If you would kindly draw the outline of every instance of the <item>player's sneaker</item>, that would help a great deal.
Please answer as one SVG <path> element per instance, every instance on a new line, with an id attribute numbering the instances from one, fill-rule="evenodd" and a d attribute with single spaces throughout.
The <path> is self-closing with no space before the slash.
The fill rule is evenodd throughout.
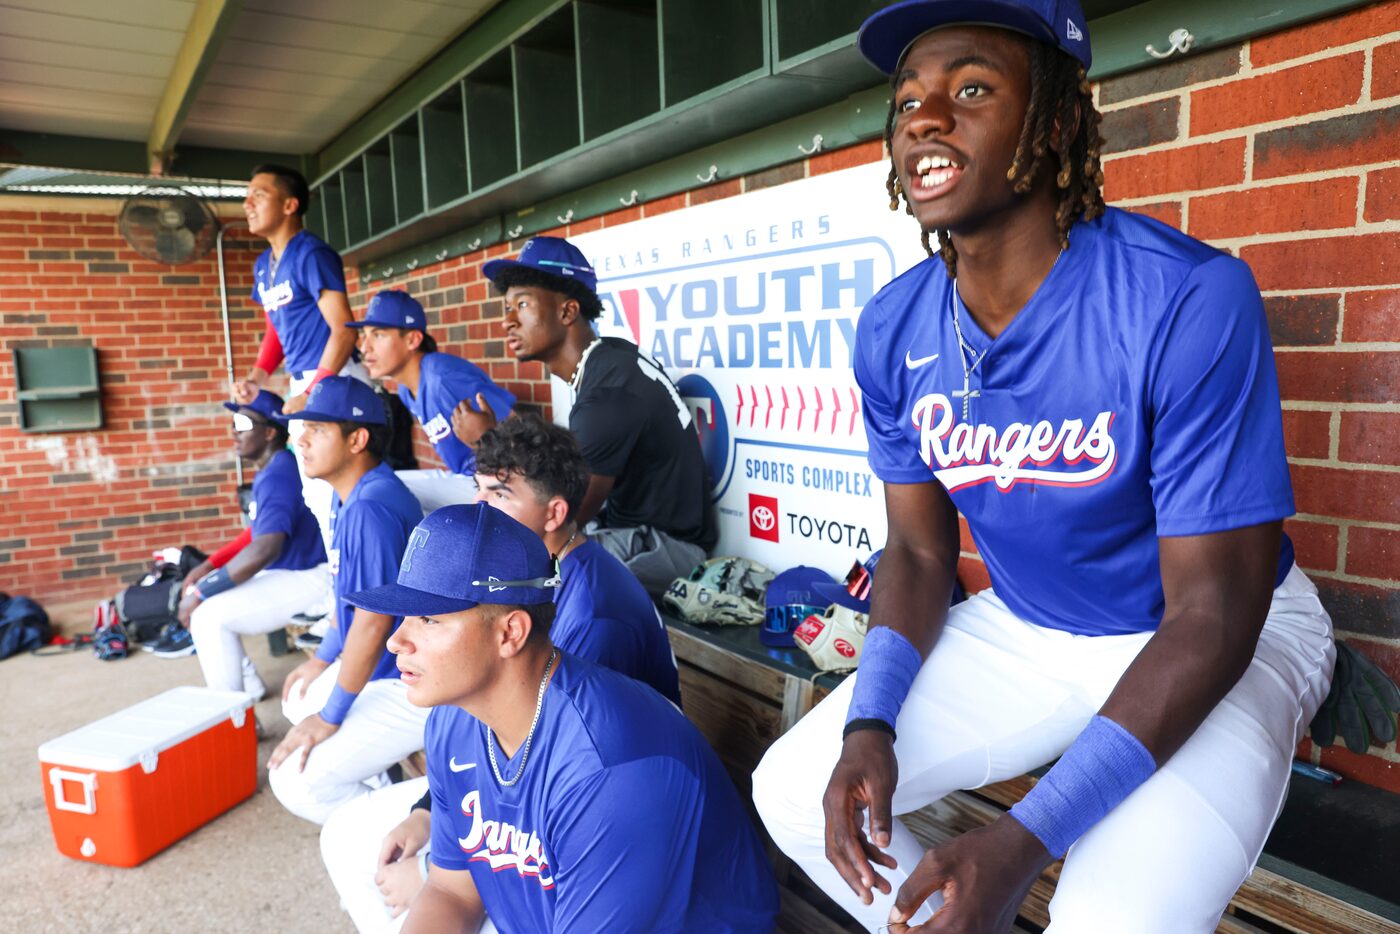
<path id="1" fill-rule="evenodd" d="M 176 623 L 167 624 L 166 629 L 152 650 L 156 656 L 166 658 L 176 658 L 183 657 L 196 653 L 192 638 L 188 630 Z"/>
<path id="2" fill-rule="evenodd" d="M 295 648 L 306 651 L 314 651 L 318 649 L 323 641 L 321 636 L 309 631 L 297 635 L 293 641 Z"/>
<path id="3" fill-rule="evenodd" d="M 257 671 L 251 659 L 244 655 L 242 666 L 242 686 L 244 693 L 251 695 L 255 702 L 260 701 L 266 697 L 267 688 Z"/>
<path id="4" fill-rule="evenodd" d="M 114 619 L 101 626 L 94 634 L 92 640 L 93 649 L 97 658 L 101 660 L 115 660 L 127 657 L 130 644 L 126 631 L 120 622 Z"/>

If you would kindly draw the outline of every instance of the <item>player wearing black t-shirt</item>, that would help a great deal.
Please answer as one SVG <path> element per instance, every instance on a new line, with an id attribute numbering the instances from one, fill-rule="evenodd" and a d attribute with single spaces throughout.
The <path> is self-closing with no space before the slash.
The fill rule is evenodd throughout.
<path id="1" fill-rule="evenodd" d="M 569 383 L 575 395 L 568 425 L 578 439 L 590 471 L 588 491 L 578 513 L 580 521 L 597 520 L 588 533 L 629 567 L 649 591 L 656 595 L 703 560 L 718 538 L 704 462 L 690 411 L 661 367 L 624 339 L 598 337 L 591 324 L 601 313 L 594 272 L 579 249 L 561 238 L 537 237 L 526 243 L 518 259 L 489 261 L 482 270 L 505 295 L 506 346 L 519 361 L 542 361 L 552 374 Z M 459 436 L 476 436 L 495 419 L 491 412 L 459 406 L 453 425 Z"/>

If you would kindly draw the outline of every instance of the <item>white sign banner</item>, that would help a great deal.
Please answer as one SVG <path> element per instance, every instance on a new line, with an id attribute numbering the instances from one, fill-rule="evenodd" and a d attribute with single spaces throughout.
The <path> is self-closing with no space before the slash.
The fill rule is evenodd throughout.
<path id="1" fill-rule="evenodd" d="M 924 257 L 914 220 L 889 211 L 883 185 L 889 166 L 882 162 L 807 179 L 571 238 L 597 269 L 604 314 L 598 323 L 601 334 L 631 339 L 666 369 L 694 414 L 712 481 L 722 534 L 715 553 L 744 555 L 777 570 L 808 563 L 841 578 L 852 563 L 883 547 L 887 531 L 881 484 L 869 470 L 860 394 L 851 371 L 856 324 L 861 308 L 883 285 Z M 571 402 L 570 390 L 556 379 L 553 405 L 562 420 Z"/>

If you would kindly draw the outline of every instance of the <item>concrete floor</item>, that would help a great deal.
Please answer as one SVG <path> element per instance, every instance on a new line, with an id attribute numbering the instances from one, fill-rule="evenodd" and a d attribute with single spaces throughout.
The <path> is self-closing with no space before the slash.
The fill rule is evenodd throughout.
<path id="1" fill-rule="evenodd" d="M 259 745 L 259 787 L 253 797 L 136 868 L 122 869 L 76 861 L 59 854 L 51 836 L 36 752 L 39 744 L 174 686 L 203 683 L 197 658 L 163 659 L 138 651 L 123 661 L 99 662 L 89 650 L 53 657 L 16 656 L 0 663 L 0 776 L 0 863 L 5 905 L 0 914 L 0 930 L 21 932 L 203 932 L 207 934 L 255 934 L 259 932 L 354 932 L 319 861 L 318 827 L 286 813 L 266 786 L 265 760 L 290 726 L 280 713 L 280 684 L 302 657 L 300 653 L 272 659 L 264 637 L 248 637 L 244 643 L 274 694 L 256 706 L 268 736 Z M 49 608 L 55 619 L 84 620 L 64 627 L 65 633 L 86 628 L 86 607 L 67 613 Z"/>

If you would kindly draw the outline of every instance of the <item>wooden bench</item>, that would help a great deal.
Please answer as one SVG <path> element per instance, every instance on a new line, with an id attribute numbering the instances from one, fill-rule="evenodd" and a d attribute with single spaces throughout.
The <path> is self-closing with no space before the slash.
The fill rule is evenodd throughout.
<path id="1" fill-rule="evenodd" d="M 1269 839 L 1257 868 L 1235 896 L 1216 931 L 1225 934 L 1338 934 L 1342 932 L 1400 934 L 1400 797 L 1350 781 L 1336 788 L 1295 776 L 1283 813 Z M 751 793 L 751 774 L 767 747 L 840 682 L 840 676 L 819 675 L 801 651 L 768 649 L 759 642 L 756 628 L 694 626 L 667 616 L 670 639 L 678 661 L 685 712 L 710 741 L 742 792 Z M 926 846 L 990 822 L 1023 796 L 1036 779 L 1030 775 L 971 791 L 959 792 L 901 819 Z M 782 932 L 861 931 L 769 844 L 783 889 Z M 1061 866 L 1057 862 L 1043 874 L 1020 909 L 1017 931 L 1035 931 L 1048 924 L 1048 906 Z"/>

